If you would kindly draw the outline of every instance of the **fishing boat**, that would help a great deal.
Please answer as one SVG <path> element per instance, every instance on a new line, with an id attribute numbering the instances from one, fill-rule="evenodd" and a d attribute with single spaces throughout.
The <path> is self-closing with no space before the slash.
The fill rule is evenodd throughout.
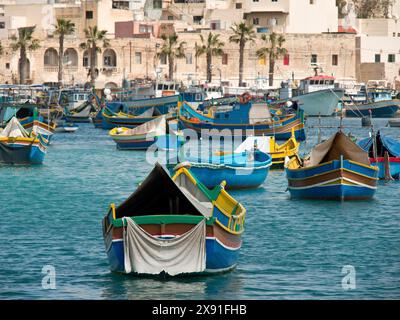
<path id="1" fill-rule="evenodd" d="M 269 170 L 272 164 L 272 160 L 271 156 L 263 152 L 255 150 L 236 153 L 232 153 L 224 155 L 213 155 L 204 158 L 184 157 L 185 160 L 176 166 L 176 170 L 183 166 L 189 168 L 191 173 L 195 175 L 207 188 L 213 188 L 218 185 L 223 181 L 226 181 L 226 189 L 245 189 L 256 188 L 263 184 L 267 178 Z"/>
<path id="2" fill-rule="evenodd" d="M 66 110 L 65 118 L 67 121 L 81 123 L 89 123 L 91 119 L 90 117 L 90 113 L 94 110 L 95 110 L 93 106 L 90 102 L 85 102 L 79 107 L 72 111 Z"/>
<path id="3" fill-rule="evenodd" d="M 41 121 L 43 120 L 41 116 L 37 117 L 33 116 L 34 117 L 27 117 L 19 120 L 21 124 L 29 133 L 32 132 L 42 135 L 46 140 L 50 141 L 55 131 L 56 127 L 56 125 L 51 123 L 45 123 Z"/>
<path id="4" fill-rule="evenodd" d="M 146 110 L 146 111 L 139 115 L 132 115 L 121 112 L 115 113 L 117 112 L 112 112 L 109 108 L 105 107 L 102 112 L 102 129 L 112 129 L 117 127 L 134 128 L 145 123 L 155 119 L 161 116 L 154 107 Z"/>
<path id="5" fill-rule="evenodd" d="M 46 152 L 47 144 L 47 140 L 45 139 L 39 134 L 28 133 L 22 126 L 14 116 L 0 133 L 0 163 L 13 164 L 40 164 L 43 162 Z"/>
<path id="6" fill-rule="evenodd" d="M 393 100 L 375 101 L 370 101 L 365 103 L 359 104 L 348 105 L 345 107 L 346 111 L 346 117 L 363 117 L 370 116 L 374 118 L 391 118 L 395 116 L 400 107 L 400 100 L 394 99 Z"/>
<path id="7" fill-rule="evenodd" d="M 317 75 L 300 80 L 300 87 L 294 91 L 291 86 L 291 81 L 285 82 L 280 90 L 280 101 L 275 103 L 279 104 L 283 101 L 296 101 L 300 109 L 302 109 L 306 115 L 311 117 L 316 116 L 332 116 L 335 112 L 338 106 L 338 104 L 344 94 L 344 90 L 335 86 L 335 77 L 324 75 Z"/>
<path id="8" fill-rule="evenodd" d="M 55 127 L 55 132 L 60 133 L 72 133 L 76 132 L 79 128 L 78 126 L 71 122 L 65 121 L 61 121 L 63 122 L 58 123 L 56 129 Z"/>
<path id="9" fill-rule="evenodd" d="M 300 144 L 296 139 L 294 133 L 293 133 L 292 137 L 284 143 L 279 145 L 276 141 L 274 137 L 263 136 L 259 136 L 249 137 L 240 145 L 235 149 L 235 152 L 238 153 L 246 151 L 250 151 L 252 149 L 256 149 L 268 154 L 271 155 L 272 163 L 271 170 L 283 170 L 285 162 L 295 157 L 298 157 L 298 155 Z"/>
<path id="10" fill-rule="evenodd" d="M 400 119 L 395 119 L 393 120 L 389 120 L 388 122 L 388 126 L 391 127 L 400 127 Z"/>
<path id="11" fill-rule="evenodd" d="M 115 128 L 110 131 L 109 134 L 116 143 L 118 149 L 125 150 L 146 150 L 152 145 L 158 142 L 158 140 L 162 140 L 160 143 L 163 149 L 176 148 L 178 147 L 178 141 L 183 142 L 181 136 L 176 133 L 174 133 L 169 130 L 165 116 L 161 116 L 132 129 L 121 127 Z"/>
<path id="12" fill-rule="evenodd" d="M 142 275 L 167 275 L 171 276 L 215 273 L 228 271 L 235 268 L 242 242 L 241 236 L 244 230 L 244 224 L 246 212 L 245 208 L 225 191 L 223 185 L 218 185 L 212 190 L 207 189 L 200 181 L 185 168 L 180 168 L 171 179 L 165 168 L 156 163 L 154 168 L 133 194 L 118 207 L 112 203 L 107 214 L 103 219 L 103 234 L 107 256 L 111 270 L 118 273 Z"/>
<path id="13" fill-rule="evenodd" d="M 373 133 L 371 137 L 364 139 L 358 142 L 359 146 L 368 153 L 369 158 L 371 165 L 377 166 L 379 169 L 379 178 L 388 180 L 400 178 L 400 142 L 388 136 L 383 135 L 379 130 L 375 137 Z"/>
<path id="14" fill-rule="evenodd" d="M 326 141 L 314 147 L 308 159 L 302 161 L 300 158 L 296 157 L 286 164 L 286 171 L 288 182 L 288 189 L 292 198 L 314 199 L 325 200 L 358 200 L 369 199 L 373 197 L 377 188 L 378 172 L 378 168 L 370 165 L 368 154 L 355 143 L 346 135 L 341 131 L 339 131 Z"/>
<path id="15" fill-rule="evenodd" d="M 265 103 L 254 103 L 242 100 L 242 103 L 235 103 L 231 105 L 210 109 L 207 116 L 195 110 L 185 102 L 179 104 L 178 115 L 181 127 L 194 130 L 202 137 L 206 136 L 221 135 L 239 136 L 243 138 L 250 136 L 274 136 L 276 140 L 287 140 L 291 138 L 293 130 L 297 140 L 301 141 L 305 140 L 304 121 L 302 111 L 296 114 L 281 117 L 272 115 Z"/>

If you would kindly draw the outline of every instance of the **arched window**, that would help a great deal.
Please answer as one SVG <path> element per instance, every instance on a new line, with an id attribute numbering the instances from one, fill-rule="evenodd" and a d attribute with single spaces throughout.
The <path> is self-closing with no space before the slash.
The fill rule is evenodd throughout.
<path id="1" fill-rule="evenodd" d="M 84 68 L 85 67 L 89 68 L 90 66 L 90 54 L 88 50 L 85 50 L 83 54 L 83 58 L 82 63 Z M 96 52 L 95 66 L 97 66 L 97 54 Z"/>
<path id="2" fill-rule="evenodd" d="M 115 51 L 112 49 L 107 49 L 104 51 L 103 58 L 103 63 L 104 67 L 116 67 L 117 65 L 117 59 Z"/>
<path id="3" fill-rule="evenodd" d="M 50 66 L 55 67 L 53 66 L 58 66 L 58 53 L 56 49 L 52 48 L 49 48 L 45 51 L 44 56 L 44 66 Z"/>
<path id="4" fill-rule="evenodd" d="M 64 53 L 64 63 L 66 66 L 67 67 L 77 67 L 78 65 L 78 54 L 76 50 L 72 48 L 68 48 Z"/>

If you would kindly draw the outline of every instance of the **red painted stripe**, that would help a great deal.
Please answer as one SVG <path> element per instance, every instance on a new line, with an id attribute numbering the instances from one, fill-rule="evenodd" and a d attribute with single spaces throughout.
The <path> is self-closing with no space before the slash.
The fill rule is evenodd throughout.
<path id="1" fill-rule="evenodd" d="M 373 163 L 382 163 L 386 160 L 385 159 L 384 157 L 380 157 L 376 158 L 370 158 L 370 162 Z M 389 161 L 392 163 L 400 163 L 400 157 L 391 157 L 390 156 Z"/>

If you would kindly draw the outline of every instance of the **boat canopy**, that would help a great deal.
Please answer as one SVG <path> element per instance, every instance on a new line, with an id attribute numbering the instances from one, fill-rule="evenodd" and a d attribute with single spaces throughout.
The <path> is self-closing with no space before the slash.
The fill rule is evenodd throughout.
<path id="1" fill-rule="evenodd" d="M 16 117 L 13 117 L 9 122 L 2 132 L 0 133 L 0 137 L 18 138 L 23 137 L 29 137 L 28 133 L 19 122 Z"/>
<path id="2" fill-rule="evenodd" d="M 134 135 L 153 134 L 159 136 L 165 135 L 167 130 L 166 118 L 164 115 L 153 120 L 151 120 L 143 124 L 131 129 L 127 130 L 123 132 L 123 135 Z M 117 134 L 118 132 L 118 127 L 117 129 Z"/>
<path id="3" fill-rule="evenodd" d="M 140 185 L 135 192 L 116 209 L 116 218 L 151 215 L 201 215 L 208 218 L 212 215 L 212 210 L 213 206 L 209 197 L 184 173 L 178 176 L 175 182 L 161 165 L 157 163 L 154 168 L 144 181 Z"/>
<path id="4" fill-rule="evenodd" d="M 400 157 L 400 142 L 390 137 L 382 135 L 379 130 L 376 136 L 376 152 L 378 157 L 384 157 L 387 151 L 390 157 Z M 374 158 L 373 141 L 372 137 L 370 137 L 359 141 L 358 145 L 369 154 L 369 157 Z"/>
<path id="5" fill-rule="evenodd" d="M 312 150 L 309 163 L 307 163 L 307 167 L 317 166 L 317 165 L 335 160 L 340 160 L 342 155 L 344 160 L 349 160 L 357 162 L 369 166 L 370 164 L 367 152 L 366 152 L 355 143 L 346 135 L 343 132 L 339 131 L 329 139 L 323 143 L 319 144 Z"/>

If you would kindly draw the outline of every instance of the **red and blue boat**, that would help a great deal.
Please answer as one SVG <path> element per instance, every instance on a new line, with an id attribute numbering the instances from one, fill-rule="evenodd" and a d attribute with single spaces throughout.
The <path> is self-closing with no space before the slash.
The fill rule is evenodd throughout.
<path id="1" fill-rule="evenodd" d="M 242 242 L 246 212 L 245 208 L 225 191 L 222 184 L 211 190 L 206 188 L 202 183 L 185 168 L 179 169 L 172 178 L 162 166 L 156 164 L 153 170 L 130 197 L 117 207 L 112 203 L 109 211 L 103 219 L 103 233 L 110 269 L 114 272 L 139 275 L 192 275 L 225 272 L 235 268 Z"/>
<path id="2" fill-rule="evenodd" d="M 373 165 L 379 167 L 379 179 L 385 179 L 387 180 L 394 179 L 398 180 L 400 177 L 400 142 L 388 136 L 383 135 L 379 130 L 374 139 L 374 135 L 368 138 L 362 140 L 358 142 L 359 146 L 368 153 L 370 162 Z"/>
<path id="3" fill-rule="evenodd" d="M 347 136 L 343 132 L 339 131 L 328 140 L 314 147 L 308 159 L 302 160 L 297 157 L 289 161 L 286 166 L 286 171 L 288 182 L 288 189 L 292 198 L 297 199 L 336 200 L 362 200 L 371 199 L 374 195 L 377 189 L 378 173 L 378 168 L 370 165 L 367 152 L 362 149 Z"/>
<path id="4" fill-rule="evenodd" d="M 302 141 L 306 138 L 304 126 L 304 118 L 301 109 L 297 114 L 281 117 L 271 114 L 268 107 L 265 103 L 254 103 L 250 101 L 245 103 L 233 103 L 233 104 L 210 109 L 207 115 L 201 113 L 195 110 L 186 102 L 180 103 L 178 110 L 178 116 L 181 127 L 189 129 L 195 130 L 199 136 L 213 136 L 222 135 L 239 136 L 243 138 L 250 136 L 274 136 L 276 140 L 287 140 L 291 138 L 293 131 L 297 140 Z"/>

